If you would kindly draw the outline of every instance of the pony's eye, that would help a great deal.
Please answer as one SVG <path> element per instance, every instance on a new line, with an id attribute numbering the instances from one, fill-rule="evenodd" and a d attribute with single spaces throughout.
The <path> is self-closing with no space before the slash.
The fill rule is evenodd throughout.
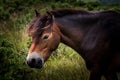
<path id="1" fill-rule="evenodd" d="M 45 35 L 43 38 L 43 40 L 47 40 L 49 36 L 50 35 Z"/>

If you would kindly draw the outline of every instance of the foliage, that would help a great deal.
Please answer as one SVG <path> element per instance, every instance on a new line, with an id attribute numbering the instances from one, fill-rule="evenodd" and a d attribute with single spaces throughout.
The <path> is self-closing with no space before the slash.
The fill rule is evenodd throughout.
<path id="1" fill-rule="evenodd" d="M 28 9 L 29 11 L 29 7 L 32 5 L 34 5 L 42 2 L 39 0 L 33 0 L 35 1 L 31 0 L 0 0 L 0 19 L 4 20 L 9 19 L 9 18 L 11 14 L 15 14 L 17 12 L 24 11 L 22 10 L 27 10 Z"/>
<path id="2" fill-rule="evenodd" d="M 1 39 L 3 40 L 0 40 L 0 64 L 1 62 L 0 66 L 0 70 L 1 68 L 0 73 L 0 79 L 3 80 L 8 80 L 12 79 L 13 74 L 15 74 L 17 70 L 15 69 L 18 68 L 18 67 L 20 63 L 19 64 L 20 61 L 19 60 L 20 54 L 17 54 L 17 52 L 15 48 L 14 44 L 9 41 L 5 39 Z"/>
<path id="3" fill-rule="evenodd" d="M 53 10 L 54 9 L 59 7 L 60 8 L 66 8 L 64 7 L 71 8 L 77 6 L 86 7 L 89 9 L 87 10 L 92 10 L 96 7 L 101 6 L 99 2 L 102 2 L 102 0 L 100 1 L 91 2 L 87 1 L 89 2 L 85 2 L 82 0 L 1 0 L 0 3 L 0 20 L 7 20 L 9 19 L 11 15 L 15 15 L 19 13 L 17 12 L 26 11 L 31 10 L 29 9 L 33 7 L 33 5 L 36 5 L 37 8 L 39 5 L 43 5 L 43 3 L 47 3 L 47 4 L 51 3 L 50 4 Z"/>
<path id="4" fill-rule="evenodd" d="M 12 41 L 5 39 L 0 39 L 0 70 L 1 68 L 0 73 L 0 80 L 30 80 L 31 77 L 32 79 L 33 80 L 34 80 L 34 76 L 31 76 L 29 79 L 29 75 L 31 75 L 31 73 L 35 73 L 35 70 L 29 68 L 26 64 L 25 60 L 26 56 L 25 52 L 19 53 L 16 48 L 14 43 L 12 43 Z"/>

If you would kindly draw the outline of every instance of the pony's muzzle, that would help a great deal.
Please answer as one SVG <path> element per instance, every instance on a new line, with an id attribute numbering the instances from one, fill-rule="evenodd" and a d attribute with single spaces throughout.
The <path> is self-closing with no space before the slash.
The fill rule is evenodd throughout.
<path id="1" fill-rule="evenodd" d="M 42 68 L 42 67 L 44 63 L 43 59 L 38 53 L 34 52 L 30 54 L 28 54 L 27 59 L 27 64 L 32 68 Z"/>

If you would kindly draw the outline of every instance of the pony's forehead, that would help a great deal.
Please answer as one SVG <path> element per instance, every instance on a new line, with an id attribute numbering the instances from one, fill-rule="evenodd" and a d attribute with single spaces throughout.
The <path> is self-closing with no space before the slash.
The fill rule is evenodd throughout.
<path id="1" fill-rule="evenodd" d="M 28 26 L 31 26 L 35 25 L 35 26 L 44 20 L 47 20 L 47 16 L 45 15 L 40 15 L 42 16 L 37 16 L 33 18 L 31 22 L 28 23 Z"/>
<path id="2" fill-rule="evenodd" d="M 41 15 L 43 16 L 34 17 L 32 21 L 27 24 L 27 32 L 29 36 L 31 36 L 35 34 L 39 34 L 41 30 L 42 27 L 43 29 L 44 25 L 45 23 L 46 25 L 47 20 L 47 16 L 45 15 Z"/>

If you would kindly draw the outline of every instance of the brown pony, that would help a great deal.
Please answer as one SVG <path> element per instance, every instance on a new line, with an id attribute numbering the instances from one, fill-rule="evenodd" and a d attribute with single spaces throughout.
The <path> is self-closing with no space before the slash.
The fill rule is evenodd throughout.
<path id="1" fill-rule="evenodd" d="M 82 57 L 85 61 L 87 67 L 90 72 L 90 75 L 89 80 L 101 80 L 101 76 L 104 75 L 107 80 L 118 80 L 116 73 L 120 70 L 120 22 L 120 13 L 115 11 L 110 11 L 90 12 L 79 10 L 62 9 L 60 10 L 56 10 L 48 12 L 42 15 L 36 11 L 36 16 L 33 21 L 28 24 L 27 27 L 28 34 L 32 37 L 32 41 L 28 56 L 27 57 L 27 63 L 30 67 L 35 68 L 41 68 L 46 60 L 50 57 L 51 53 L 57 48 L 60 42 L 61 42 L 69 46 L 78 52 Z"/>

